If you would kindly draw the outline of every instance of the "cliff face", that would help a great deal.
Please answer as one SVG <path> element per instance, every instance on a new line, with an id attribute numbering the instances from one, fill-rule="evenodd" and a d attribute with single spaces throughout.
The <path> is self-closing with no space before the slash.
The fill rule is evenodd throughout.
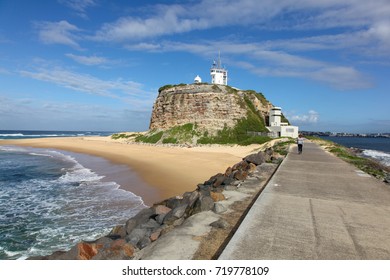
<path id="1" fill-rule="evenodd" d="M 269 110 L 272 105 L 260 95 L 253 92 L 243 91 L 236 90 L 230 87 L 221 85 L 197 84 L 191 84 L 189 85 L 184 85 L 165 87 L 160 91 L 153 108 L 150 125 L 150 129 L 157 129 L 164 130 L 189 123 L 195 124 L 199 130 L 208 131 L 213 133 L 226 127 L 233 128 L 239 120 L 247 117 L 250 104 L 252 104 L 259 116 L 264 119 Z"/>

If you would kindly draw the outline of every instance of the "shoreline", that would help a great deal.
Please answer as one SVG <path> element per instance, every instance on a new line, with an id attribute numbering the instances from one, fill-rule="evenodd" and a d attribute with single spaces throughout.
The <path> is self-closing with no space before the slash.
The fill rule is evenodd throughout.
<path id="1" fill-rule="evenodd" d="M 7 145 L 22 146 L 38 148 L 52 148 L 80 154 L 84 154 L 103 158 L 114 164 L 120 165 L 124 165 L 136 174 L 144 183 L 141 187 L 137 186 L 132 186 L 126 189 L 126 184 L 122 180 L 121 188 L 142 197 L 146 204 L 151 204 L 160 201 L 169 197 L 181 195 L 185 192 L 195 190 L 197 185 L 216 173 L 222 172 L 228 167 L 236 163 L 260 145 L 243 146 L 206 146 L 190 148 L 178 147 L 177 146 L 171 147 L 120 142 L 113 140 L 109 137 L 64 137 L 62 138 L 42 138 L 28 139 L 0 140 L 0 145 Z M 120 178 L 120 174 L 113 175 L 110 180 L 116 176 Z"/>
<path id="2" fill-rule="evenodd" d="M 82 166 L 91 170 L 100 176 L 105 176 L 100 180 L 103 182 L 115 182 L 120 186 L 119 189 L 130 192 L 142 198 L 143 201 L 146 206 L 153 204 L 156 200 L 160 198 L 160 194 L 158 190 L 146 184 L 138 175 L 137 173 L 126 165 L 114 163 L 102 157 L 98 156 L 56 149 L 52 149 L 67 155 L 69 155 L 76 159 Z"/>

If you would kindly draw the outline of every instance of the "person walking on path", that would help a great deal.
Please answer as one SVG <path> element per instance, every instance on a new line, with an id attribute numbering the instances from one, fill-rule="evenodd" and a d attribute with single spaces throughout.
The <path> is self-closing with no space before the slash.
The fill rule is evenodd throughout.
<path id="1" fill-rule="evenodd" d="M 301 154 L 303 150 L 303 146 L 304 138 L 303 139 L 302 134 L 299 134 L 299 135 L 297 139 L 298 151 L 299 154 Z"/>

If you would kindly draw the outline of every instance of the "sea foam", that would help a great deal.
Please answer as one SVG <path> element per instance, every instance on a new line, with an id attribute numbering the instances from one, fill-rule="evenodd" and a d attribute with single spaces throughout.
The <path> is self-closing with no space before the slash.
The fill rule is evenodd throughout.
<path id="1" fill-rule="evenodd" d="M 367 157 L 372 158 L 378 161 L 386 166 L 390 166 L 390 154 L 385 152 L 374 150 L 363 150 L 362 155 L 366 156 Z"/>
<path id="2" fill-rule="evenodd" d="M 145 207 L 142 198 L 121 189 L 117 183 L 112 181 L 105 182 L 103 176 L 80 164 L 74 157 L 52 150 L 11 147 L 0 147 L 2 162 L 0 162 L 0 258 L 11 259 L 24 259 L 30 256 L 46 255 L 58 250 L 66 250 L 81 240 L 93 240 L 108 233 L 113 226 L 124 222 Z"/>

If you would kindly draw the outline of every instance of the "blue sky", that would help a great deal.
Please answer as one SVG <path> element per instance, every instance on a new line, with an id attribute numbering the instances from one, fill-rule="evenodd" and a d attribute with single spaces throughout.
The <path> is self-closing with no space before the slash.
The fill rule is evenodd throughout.
<path id="1" fill-rule="evenodd" d="M 363 0 L 279 0 L 234 0 L 173 1 L 45 0 L 35 1 L 0 0 L 0 129 L 142 131 L 148 129 L 151 111 L 159 87 L 167 84 L 192 83 L 195 76 L 200 75 L 203 81 L 210 82 L 209 68 L 220 50 L 222 62 L 229 72 L 229 85 L 243 89 L 252 89 L 263 93 L 274 105 L 282 107 L 284 113 L 294 125 L 299 125 L 301 130 L 363 132 L 390 132 L 390 2 L 386 0 L 367 1 Z"/>

